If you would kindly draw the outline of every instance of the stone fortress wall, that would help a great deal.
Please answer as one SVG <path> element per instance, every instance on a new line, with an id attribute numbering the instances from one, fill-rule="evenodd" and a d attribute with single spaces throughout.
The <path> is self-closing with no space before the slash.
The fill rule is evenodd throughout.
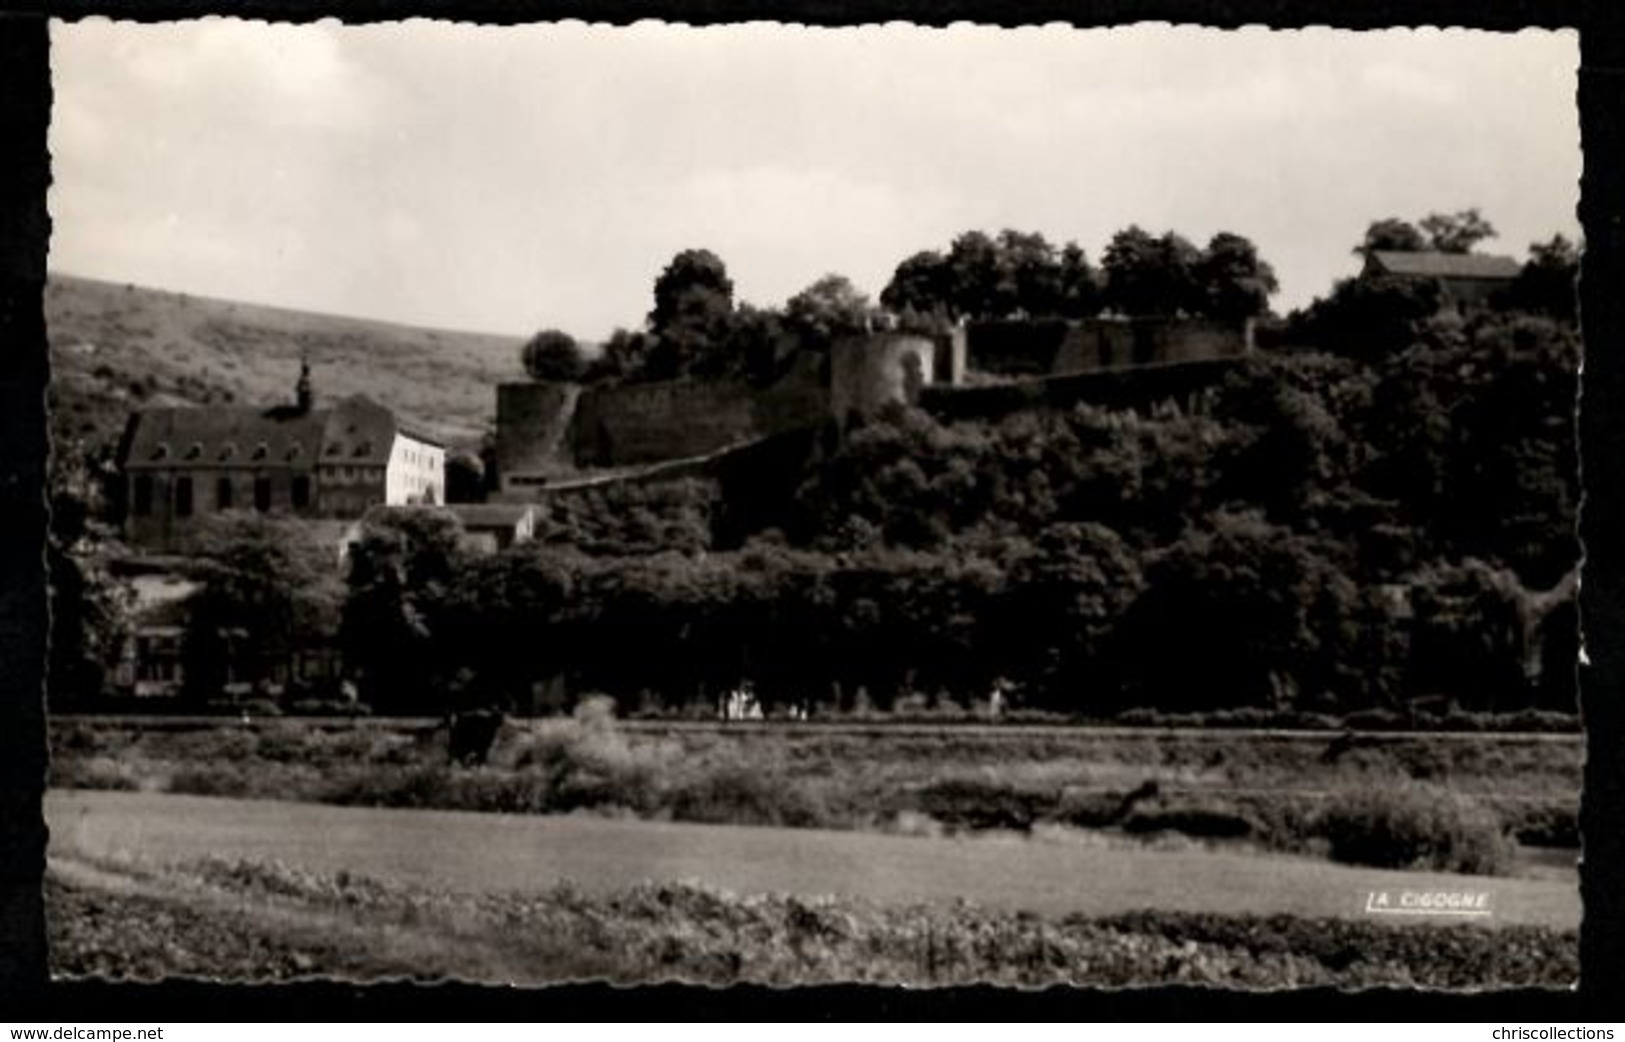
<path id="1" fill-rule="evenodd" d="M 583 391 L 577 404 L 570 434 L 570 454 L 578 466 L 607 467 L 641 464 L 704 455 L 737 444 L 822 423 L 828 414 L 822 359 L 805 353 L 795 357 L 788 371 L 773 383 L 759 388 L 739 379 L 709 381 L 686 379 L 594 387 Z"/>
<path id="2" fill-rule="evenodd" d="M 1253 322 L 1199 318 L 1100 318 L 1076 320 L 974 322 L 966 328 L 968 366 L 983 372 L 1009 376 L 1060 376 L 1089 372 L 1239 357 L 1253 350 Z"/>
<path id="3" fill-rule="evenodd" d="M 826 357 L 807 351 L 794 356 L 786 372 L 770 385 L 754 386 L 740 379 L 710 381 L 685 379 L 586 387 L 538 380 L 498 386 L 496 464 L 504 493 L 554 484 L 588 468 L 628 467 L 710 455 L 729 448 L 871 412 L 888 402 L 917 401 L 921 387 L 945 382 L 964 370 L 952 362 L 964 352 L 925 336 L 884 332 L 838 340 Z"/>
<path id="4" fill-rule="evenodd" d="M 793 357 L 787 371 L 770 385 L 756 386 L 739 379 L 706 381 L 690 379 L 590 386 L 534 381 L 499 386 L 496 457 L 502 495 L 526 499 L 547 486 L 577 483 L 583 470 L 629 468 L 711 456 L 780 435 L 831 425 L 841 429 L 891 403 L 935 405 L 977 389 L 963 387 L 972 368 L 996 375 L 1063 380 L 1094 372 L 1122 372 L 1187 362 L 1211 363 L 1241 356 L 1252 350 L 1251 325 L 1199 319 L 1099 319 L 1082 321 L 975 323 L 942 337 L 883 330 L 834 341 L 827 356 L 805 351 Z"/>

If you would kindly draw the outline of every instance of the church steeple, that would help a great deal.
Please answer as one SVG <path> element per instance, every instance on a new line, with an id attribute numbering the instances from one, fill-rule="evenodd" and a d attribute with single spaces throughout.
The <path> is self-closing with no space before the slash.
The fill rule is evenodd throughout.
<path id="1" fill-rule="evenodd" d="M 302 355 L 300 375 L 296 384 L 296 403 L 300 412 L 308 412 L 313 408 L 314 400 L 314 394 L 308 357 Z"/>

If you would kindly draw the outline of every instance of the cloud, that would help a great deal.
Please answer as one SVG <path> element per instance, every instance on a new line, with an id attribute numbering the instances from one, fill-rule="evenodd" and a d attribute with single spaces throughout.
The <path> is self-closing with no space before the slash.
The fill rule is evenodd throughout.
<path id="1" fill-rule="evenodd" d="M 1221 228 L 1252 236 L 1280 271 L 1284 304 L 1302 303 L 1350 266 L 1348 250 L 1371 218 L 1482 206 L 1510 251 L 1559 230 L 1573 235 L 1580 156 L 1573 100 L 1578 53 L 1575 33 L 1223 31 L 1147 26 L 1103 30 L 877 27 L 857 29 L 547 25 L 505 28 L 430 23 L 290 26 L 222 20 L 147 26 L 93 20 L 53 27 L 56 81 L 53 265 L 91 275 L 424 323 L 521 332 L 546 323 L 588 338 L 642 319 L 654 276 L 679 248 L 708 245 L 725 258 L 744 297 L 775 304 L 828 270 L 845 273 L 874 295 L 900 259 L 970 228 L 1040 230 L 1056 243 L 1075 238 L 1096 258 L 1112 232 L 1132 222 L 1204 239 Z"/>

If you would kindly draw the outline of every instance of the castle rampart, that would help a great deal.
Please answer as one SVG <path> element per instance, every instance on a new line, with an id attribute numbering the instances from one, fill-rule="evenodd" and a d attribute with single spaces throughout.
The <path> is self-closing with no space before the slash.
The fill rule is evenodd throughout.
<path id="1" fill-rule="evenodd" d="M 964 330 L 969 368 L 1004 376 L 1048 376 L 1240 357 L 1253 351 L 1252 321 L 1173 317 L 1120 318 L 1104 317 L 1076 320 L 976 322 Z"/>

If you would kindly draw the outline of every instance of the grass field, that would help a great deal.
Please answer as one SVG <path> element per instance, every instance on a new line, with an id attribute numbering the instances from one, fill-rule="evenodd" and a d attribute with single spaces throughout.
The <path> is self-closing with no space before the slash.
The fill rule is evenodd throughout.
<path id="1" fill-rule="evenodd" d="M 782 726 L 732 728 L 627 724 L 599 715 L 581 719 L 510 722 L 500 734 L 488 766 L 470 769 L 447 765 L 445 735 L 428 722 L 207 721 L 59 718 L 52 725 L 53 784 L 59 787 L 183 793 L 358 805 L 544 814 L 581 811 L 703 823 L 794 826 L 921 834 L 1101 830 L 1150 840 L 1169 834 L 1278 852 L 1326 855 L 1348 831 L 1322 827 L 1361 814 L 1377 827 L 1407 827 L 1423 846 L 1383 866 L 1502 872 L 1507 836 L 1526 846 L 1575 848 L 1580 742 L 1569 735 L 1368 735 L 1127 731 L 1098 728 L 897 727 L 860 729 Z"/>
<path id="2" fill-rule="evenodd" d="M 53 274 L 46 289 L 45 305 L 53 368 L 52 405 L 56 434 L 99 444 L 117 438 L 129 410 L 146 405 L 226 403 L 274 405 L 291 399 L 301 355 L 310 356 L 320 398 L 365 393 L 413 421 L 458 444 L 474 443 L 494 416 L 496 383 L 520 377 L 518 348 L 524 337 L 437 330 L 241 303 Z"/>
<path id="3" fill-rule="evenodd" d="M 536 982 L 587 976 L 622 980 L 971 982 L 1132 984 L 1186 981 L 1247 986 L 1402 984 L 1445 987 L 1566 985 L 1574 978 L 1579 907 L 1572 874 L 1498 880 L 1345 868 L 1303 859 L 1201 850 L 1144 849 L 1040 837 L 943 839 L 606 820 L 350 808 L 132 793 L 53 792 L 49 796 L 53 962 L 57 972 L 141 977 L 178 973 L 255 978 L 331 974 Z M 1379 921 L 1361 912 L 1370 890 L 1488 889 L 1495 916 L 1465 924 L 1428 918 Z"/>

